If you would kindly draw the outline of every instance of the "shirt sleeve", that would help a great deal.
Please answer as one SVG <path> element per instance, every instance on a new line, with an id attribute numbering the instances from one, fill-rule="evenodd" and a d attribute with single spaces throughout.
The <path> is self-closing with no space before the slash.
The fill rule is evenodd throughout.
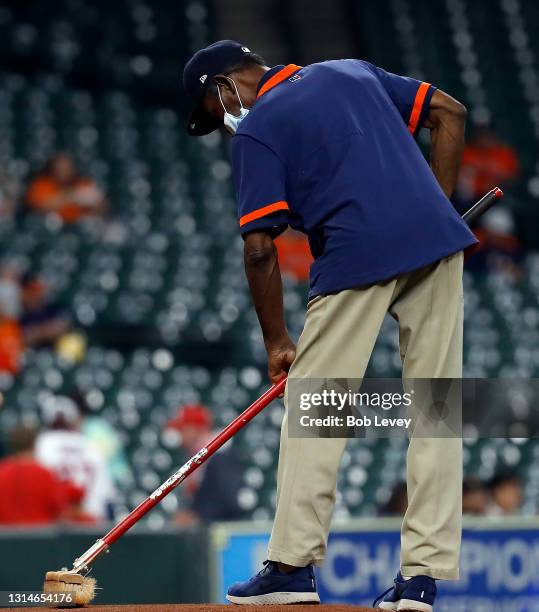
<path id="1" fill-rule="evenodd" d="M 271 149 L 259 141 L 246 135 L 236 135 L 232 141 L 232 154 L 234 181 L 238 200 L 238 216 L 241 234 L 244 235 L 250 231 L 263 229 L 271 232 L 273 236 L 277 236 L 288 227 L 289 207 L 287 200 L 285 185 L 286 170 L 283 163 Z"/>
<path id="2" fill-rule="evenodd" d="M 436 89 L 437 88 L 428 83 L 417 80 L 410 77 L 402 76 L 391 73 L 371 64 L 372 68 L 382 85 L 385 89 L 407 125 L 411 134 L 415 136 L 421 127 L 427 115 L 431 99 Z"/>

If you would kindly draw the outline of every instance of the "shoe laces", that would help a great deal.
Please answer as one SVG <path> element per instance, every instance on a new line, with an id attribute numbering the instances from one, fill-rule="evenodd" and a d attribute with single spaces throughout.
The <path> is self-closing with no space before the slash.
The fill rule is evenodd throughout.
<path id="1" fill-rule="evenodd" d="M 379 603 L 383 600 L 385 596 L 391 592 L 394 588 L 395 587 L 389 587 L 385 592 L 380 595 L 373 601 L 372 606 L 372 607 L 376 607 L 378 603 Z"/>
<path id="2" fill-rule="evenodd" d="M 372 607 L 375 608 L 384 598 L 389 592 L 390 594 L 392 590 L 397 588 L 399 582 L 396 577 L 394 581 L 393 579 L 393 586 L 388 589 L 385 591 L 375 599 L 372 603 Z"/>
<path id="3" fill-rule="evenodd" d="M 269 560 L 265 560 L 263 563 L 264 567 L 252 578 L 251 577 L 251 581 L 258 577 L 264 576 L 270 572 L 272 568 L 273 564 L 273 562 Z"/>

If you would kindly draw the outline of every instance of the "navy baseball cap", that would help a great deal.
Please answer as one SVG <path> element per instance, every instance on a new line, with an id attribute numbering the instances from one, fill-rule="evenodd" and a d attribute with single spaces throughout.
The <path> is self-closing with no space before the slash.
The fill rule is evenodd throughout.
<path id="1" fill-rule="evenodd" d="M 187 125 L 187 131 L 189 135 L 198 136 L 209 134 L 221 126 L 221 122 L 208 114 L 203 107 L 203 98 L 208 88 L 213 82 L 213 77 L 224 72 L 229 67 L 240 61 L 246 53 L 250 52 L 249 48 L 239 42 L 231 40 L 220 40 L 196 52 L 186 64 L 183 74 L 183 86 L 186 93 L 197 101 L 190 115 Z"/>

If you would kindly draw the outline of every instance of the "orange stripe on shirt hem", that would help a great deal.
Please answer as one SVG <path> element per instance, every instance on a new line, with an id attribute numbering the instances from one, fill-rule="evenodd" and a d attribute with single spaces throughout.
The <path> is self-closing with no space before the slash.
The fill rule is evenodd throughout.
<path id="1" fill-rule="evenodd" d="M 239 221 L 240 227 L 250 222 L 270 214 L 279 210 L 289 210 L 289 207 L 286 201 L 279 201 L 258 209 L 252 212 L 242 216 Z"/>
<path id="2" fill-rule="evenodd" d="M 430 83 L 423 82 L 419 87 L 415 97 L 414 103 L 408 126 L 410 133 L 414 134 L 417 128 L 419 120 L 425 99 L 425 98 L 430 87 Z"/>

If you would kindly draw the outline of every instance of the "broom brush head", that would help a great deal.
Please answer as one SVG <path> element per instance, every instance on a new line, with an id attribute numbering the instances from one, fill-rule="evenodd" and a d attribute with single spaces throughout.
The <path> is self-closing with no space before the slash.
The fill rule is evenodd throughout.
<path id="1" fill-rule="evenodd" d="M 60 593 L 72 594 L 75 605 L 80 607 L 86 605 L 92 601 L 95 596 L 96 582 L 94 578 L 89 577 L 85 577 L 75 572 L 64 569 L 60 571 L 50 571 L 46 573 L 44 585 L 44 591 L 51 594 Z M 61 600 L 55 604 L 55 607 L 63 607 Z"/>

